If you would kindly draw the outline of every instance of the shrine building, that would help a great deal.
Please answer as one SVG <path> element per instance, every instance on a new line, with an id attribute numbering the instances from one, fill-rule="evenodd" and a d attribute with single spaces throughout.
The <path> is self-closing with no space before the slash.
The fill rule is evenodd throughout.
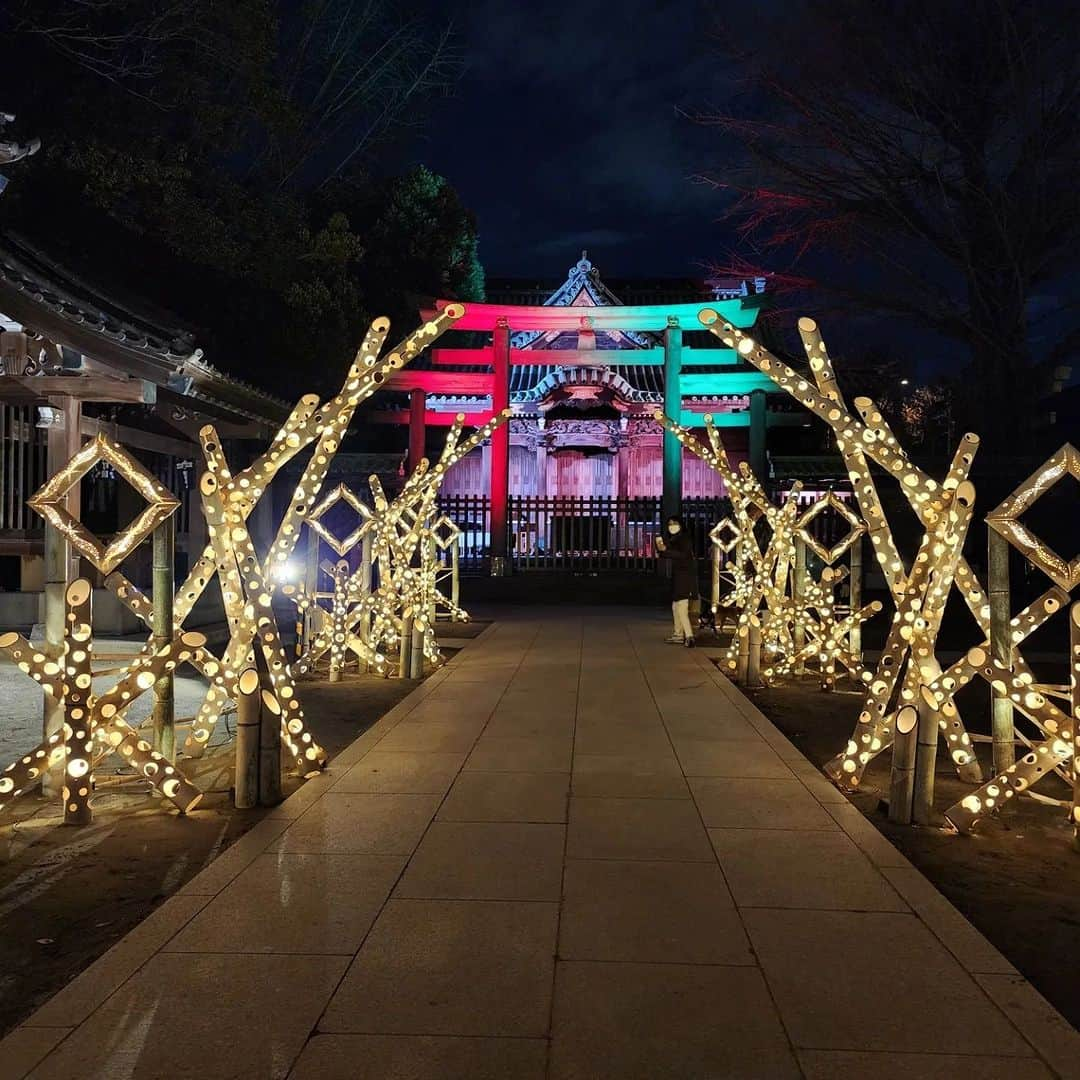
<path id="1" fill-rule="evenodd" d="M 718 476 L 662 429 L 653 416 L 660 409 L 690 428 L 703 428 L 703 415 L 712 414 L 734 461 L 746 460 L 761 477 L 767 477 L 767 440 L 770 427 L 806 424 L 807 417 L 764 376 L 702 328 L 698 313 L 711 307 L 739 327 L 753 327 L 764 298 L 764 280 L 685 283 L 682 297 L 672 288 L 637 289 L 648 303 L 627 303 L 608 287 L 584 252 L 563 283 L 546 294 L 519 282 L 491 283 L 488 303 L 467 303 L 465 315 L 426 356 L 390 377 L 386 388 L 408 393 L 408 408 L 391 407 L 371 418 L 409 426 L 409 470 L 423 455 L 428 427 L 447 426 L 459 412 L 478 425 L 494 410 L 510 407 L 514 417 L 481 449 L 461 460 L 449 473 L 442 492 L 446 501 L 483 499 L 490 509 L 490 554 L 497 559 L 511 550 L 545 545 L 543 518 L 555 510 L 615 521 L 617 501 L 656 502 L 656 518 L 687 511 L 689 502 L 714 502 L 725 495 Z"/>

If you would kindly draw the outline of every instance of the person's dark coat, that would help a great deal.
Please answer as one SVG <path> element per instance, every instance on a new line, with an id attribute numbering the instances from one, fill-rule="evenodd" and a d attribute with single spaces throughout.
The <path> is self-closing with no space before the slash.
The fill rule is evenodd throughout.
<path id="1" fill-rule="evenodd" d="M 671 562 L 672 572 L 671 577 L 672 601 L 688 599 L 698 594 L 697 567 L 693 546 L 687 532 L 684 530 L 673 536 L 669 534 L 664 536 L 665 548 L 662 552 L 658 548 L 658 554 Z"/>

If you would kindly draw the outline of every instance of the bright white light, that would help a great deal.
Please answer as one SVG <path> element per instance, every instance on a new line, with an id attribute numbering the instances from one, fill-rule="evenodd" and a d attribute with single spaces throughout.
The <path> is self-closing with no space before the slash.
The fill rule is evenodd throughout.
<path id="1" fill-rule="evenodd" d="M 291 561 L 287 561 L 275 569 L 274 575 L 279 582 L 286 583 L 291 583 L 296 582 L 299 578 L 299 568 L 295 562 Z"/>

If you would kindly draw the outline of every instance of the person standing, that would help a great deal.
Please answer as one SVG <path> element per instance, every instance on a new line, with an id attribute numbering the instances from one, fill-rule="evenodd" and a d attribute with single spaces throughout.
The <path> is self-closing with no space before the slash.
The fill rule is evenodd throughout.
<path id="1" fill-rule="evenodd" d="M 665 523 L 664 535 L 656 538 L 655 544 L 658 555 L 671 562 L 672 607 L 674 626 L 674 632 L 666 641 L 673 644 L 683 644 L 687 647 L 694 647 L 695 639 L 689 613 L 691 598 L 698 595 L 697 565 L 692 543 L 680 518 L 672 516 Z"/>

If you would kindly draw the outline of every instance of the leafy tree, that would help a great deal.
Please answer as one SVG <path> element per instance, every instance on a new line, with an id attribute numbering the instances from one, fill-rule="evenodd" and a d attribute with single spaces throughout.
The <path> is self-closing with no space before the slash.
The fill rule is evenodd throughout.
<path id="1" fill-rule="evenodd" d="M 22 172 L 0 206 L 4 219 L 104 287 L 135 288 L 193 323 L 211 362 L 292 396 L 298 364 L 333 385 L 372 311 L 381 310 L 394 290 L 424 290 L 433 273 L 457 273 L 459 241 L 475 254 L 475 229 L 441 177 L 443 211 L 432 211 L 439 226 L 466 231 L 430 246 L 386 280 L 373 266 L 416 241 L 393 233 L 391 223 L 367 235 L 380 219 L 380 201 L 395 189 L 372 177 L 376 151 L 409 137 L 432 96 L 452 86 L 458 63 L 448 27 L 429 26 L 417 16 L 399 17 L 391 0 L 312 0 L 299 6 L 276 0 L 11 0 L 0 8 L 0 22 L 9 36 L 9 108 L 43 137 L 44 150 Z M 422 259 L 449 260 L 428 268 Z M 416 311 L 396 298 L 398 311 Z"/>
<path id="2" fill-rule="evenodd" d="M 738 72 L 746 91 L 732 108 L 697 115 L 746 152 L 745 168 L 706 178 L 729 192 L 728 217 L 739 225 L 743 242 L 800 289 L 829 289 L 852 309 L 888 313 L 962 345 L 971 362 L 964 398 L 974 430 L 1005 439 L 1032 416 L 1048 370 L 1070 359 L 1080 338 L 1075 306 L 1054 301 L 1076 271 L 1080 223 L 1080 191 L 1073 176 L 1080 146 L 1080 59 L 1066 28 L 1072 24 L 1069 8 L 1055 0 L 972 0 L 961 5 L 920 0 L 808 0 L 801 8 L 785 7 L 760 51 L 742 48 L 721 29 L 718 40 L 729 71 Z"/>

